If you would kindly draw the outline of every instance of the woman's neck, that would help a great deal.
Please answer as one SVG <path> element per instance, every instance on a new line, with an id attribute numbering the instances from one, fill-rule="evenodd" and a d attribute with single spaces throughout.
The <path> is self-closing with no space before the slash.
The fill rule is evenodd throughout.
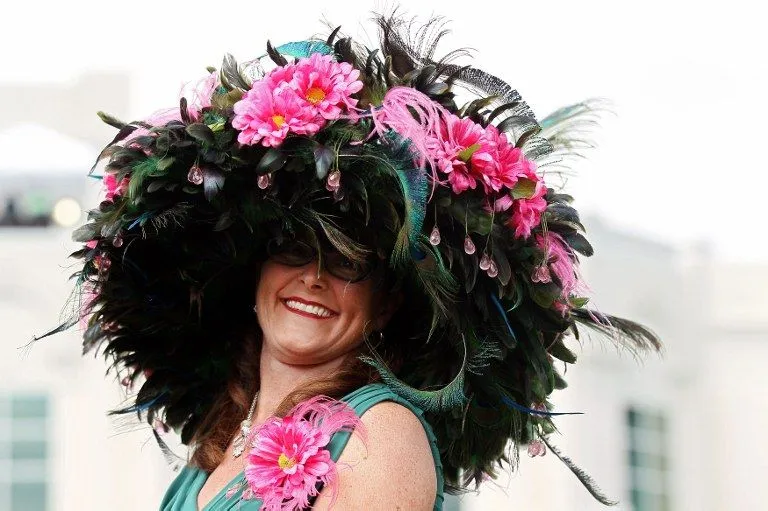
<path id="1" fill-rule="evenodd" d="M 253 424 L 257 425 L 262 423 L 276 412 L 277 408 L 289 394 L 302 386 L 314 381 L 327 377 L 335 371 L 342 365 L 344 357 L 315 365 L 296 365 L 283 362 L 271 354 L 268 348 L 264 346 L 261 352 L 260 361 L 260 383 L 259 396 L 253 419 Z"/>

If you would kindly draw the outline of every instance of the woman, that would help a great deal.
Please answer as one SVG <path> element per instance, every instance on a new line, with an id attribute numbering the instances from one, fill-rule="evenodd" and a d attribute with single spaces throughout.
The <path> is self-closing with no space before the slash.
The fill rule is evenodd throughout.
<path id="1" fill-rule="evenodd" d="M 167 451 L 158 430 L 176 429 L 193 454 L 163 500 L 163 510 L 282 509 L 335 506 L 340 509 L 440 509 L 443 489 L 458 491 L 493 475 L 500 462 L 514 466 L 520 445 L 532 455 L 544 454 L 554 427 L 547 396 L 566 385 L 554 362 L 575 363 L 564 337 L 585 324 L 637 348 L 660 347 L 656 336 L 640 325 L 588 309 L 576 255 L 593 253 L 569 196 L 556 190 L 551 171 L 545 183 L 541 166 L 558 159 L 574 144 L 567 132 L 591 111 L 588 103 L 562 109 L 539 123 L 515 90 L 491 74 L 450 63 L 460 52 L 434 60 L 434 22 L 410 36 L 411 23 L 397 17 L 380 18 L 381 48 L 372 52 L 333 32 L 326 41 L 309 40 L 268 47 L 268 57 L 239 66 L 230 56 L 173 108 L 145 121 L 126 124 L 102 114 L 120 133 L 104 150 L 106 198 L 74 237 L 86 245 L 74 255 L 85 260 L 77 282 L 88 293 L 85 350 L 103 347 L 128 385 L 142 382 L 133 404 L 114 413 L 136 412 L 155 426 L 157 442 Z M 563 458 L 600 502 L 609 502 L 567 459 Z M 453 91 L 459 85 L 471 95 L 461 106 Z"/>
<path id="2" fill-rule="evenodd" d="M 337 387 L 344 368 L 354 364 L 364 338 L 375 332 L 382 332 L 402 299 L 399 293 L 386 291 L 384 268 L 355 264 L 334 251 L 324 251 L 322 268 L 306 244 L 299 242 L 274 252 L 262 266 L 256 294 L 256 310 L 261 334 L 259 370 L 259 395 L 253 416 L 253 425 L 263 424 L 279 407 L 284 397 L 307 384 L 319 390 L 318 380 L 325 380 Z M 367 437 L 364 444 L 359 436 L 353 436 L 339 458 L 339 465 L 355 467 L 340 472 L 339 487 L 341 498 L 335 507 L 352 509 L 375 508 L 433 509 L 438 491 L 436 471 L 429 440 L 424 425 L 406 404 L 382 401 L 371 406 L 361 418 Z M 198 494 L 197 501 L 200 510 L 234 480 L 238 482 L 245 467 L 245 459 L 234 457 L 235 443 L 230 443 L 221 463 L 213 470 Z M 368 396 L 368 400 L 382 398 L 400 400 L 375 384 L 357 392 L 356 396 Z M 348 377 L 349 385 L 362 386 L 369 377 L 364 367 L 359 367 Z M 317 502 L 317 508 L 324 509 L 333 498 L 324 491 Z M 166 500 L 173 499 L 172 489 Z M 304 390 L 303 395 L 313 394 Z"/>

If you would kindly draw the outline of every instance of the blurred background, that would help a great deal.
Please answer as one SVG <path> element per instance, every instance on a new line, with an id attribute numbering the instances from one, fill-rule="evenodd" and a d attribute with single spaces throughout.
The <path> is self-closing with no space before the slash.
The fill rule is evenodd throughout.
<path id="1" fill-rule="evenodd" d="M 585 415 L 561 417 L 555 443 L 620 503 L 615 510 L 762 510 L 768 500 L 768 407 L 765 363 L 768 359 L 768 237 L 760 234 L 768 175 L 759 147 L 764 147 L 768 69 L 764 19 L 750 1 L 734 0 L 727 3 L 648 0 L 640 3 L 552 0 L 545 2 L 444 1 L 402 5 L 409 13 L 425 17 L 436 13 L 452 20 L 443 48 L 474 47 L 474 64 L 509 81 L 541 117 L 558 107 L 595 96 L 611 100 L 613 113 L 604 116 L 588 159 L 575 162 L 569 184 L 597 254 L 583 265 L 599 309 L 640 320 L 658 332 L 666 344 L 665 354 L 639 361 L 596 338 L 574 342 L 581 360 L 567 372 L 570 387 L 553 397 L 558 411 L 584 411 Z M 147 426 L 126 427 L 104 414 L 126 397 L 100 357 L 80 357 L 78 328 L 27 346 L 33 337 L 56 325 L 71 288 L 70 232 L 97 203 L 101 183 L 85 177 L 97 153 L 115 134 L 94 115 L 100 109 L 124 120 L 144 118 L 158 108 L 176 106 L 180 87 L 203 76 L 207 65 L 218 67 L 225 52 L 243 61 L 263 54 L 267 38 L 275 44 L 327 33 L 323 20 L 371 43 L 375 42 L 369 11 L 391 8 L 393 4 L 363 0 L 351 2 L 158 1 L 102 2 L 20 2 L 4 13 L 0 41 L 0 443 L 0 511 L 131 510 L 155 509 L 174 474 L 164 461 Z M 483 484 L 479 493 L 447 500 L 446 509 L 598 510 L 602 508 L 552 454 L 530 459 L 523 451 L 519 470 Z"/>

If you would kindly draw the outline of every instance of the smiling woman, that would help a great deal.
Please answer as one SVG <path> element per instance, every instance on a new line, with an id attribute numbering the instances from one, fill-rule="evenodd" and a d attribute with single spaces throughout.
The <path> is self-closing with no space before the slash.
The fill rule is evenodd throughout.
<path id="1" fill-rule="evenodd" d="M 502 80 L 477 69 L 451 63 L 460 50 L 436 61 L 433 54 L 442 24 L 436 19 L 415 32 L 413 22 L 396 17 L 379 17 L 381 48 L 372 52 L 333 31 L 326 40 L 312 39 L 267 47 L 267 55 L 239 66 L 231 56 L 182 96 L 179 106 L 139 122 L 124 123 L 102 113 L 102 118 L 120 131 L 103 151 L 105 198 L 74 237 L 85 244 L 74 256 L 84 260 L 76 280 L 84 300 L 76 320 L 87 321 L 84 350 L 104 349 L 127 387 L 141 383 L 132 403 L 112 413 L 136 413 L 152 425 L 159 445 L 169 454 L 161 433 L 173 428 L 192 453 L 161 503 L 162 511 L 281 509 L 442 509 L 443 491 L 459 492 L 496 474 L 500 464 L 515 467 L 521 445 L 534 457 L 550 449 L 559 457 L 548 436 L 555 431 L 549 396 L 566 385 L 555 363 L 572 364 L 577 359 L 566 345 L 567 334 L 589 326 L 636 349 L 660 347 L 656 336 L 640 324 L 588 309 L 576 255 L 593 253 L 570 197 L 545 180 L 538 166 L 560 160 L 576 143 L 568 133 L 590 115 L 590 103 L 572 105 L 539 122 L 517 92 Z M 610 502 L 568 458 L 561 457 L 600 502 Z M 455 86 L 471 94 L 468 103 L 458 106 Z"/>

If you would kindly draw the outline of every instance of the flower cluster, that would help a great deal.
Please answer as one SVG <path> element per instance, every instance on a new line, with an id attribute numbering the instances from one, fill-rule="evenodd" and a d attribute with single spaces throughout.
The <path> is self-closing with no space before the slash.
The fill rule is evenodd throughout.
<path id="1" fill-rule="evenodd" d="M 318 483 L 328 486 L 332 492 L 332 501 L 336 496 L 337 467 L 326 447 L 334 433 L 340 431 L 353 431 L 362 433 L 360 420 L 347 404 L 323 396 L 319 396 L 298 404 L 287 416 L 282 418 L 272 417 L 253 433 L 248 443 L 253 446 L 248 455 L 245 475 L 248 487 L 243 493 L 243 498 L 261 498 L 265 510 L 284 511 L 303 509 L 309 507 L 309 499 L 318 494 Z"/>
<path id="2" fill-rule="evenodd" d="M 486 196 L 494 198 L 493 208 L 497 211 L 506 211 L 512 208 L 508 223 L 518 238 L 526 238 L 539 223 L 546 204 L 544 197 L 547 188 L 536 172 L 536 166 L 493 125 L 483 127 L 469 118 L 462 118 L 444 109 L 425 96 L 410 88 L 396 87 L 388 91 L 380 107 L 368 114 L 355 112 L 357 100 L 352 96 L 364 87 L 358 79 L 360 72 L 345 62 L 338 63 L 333 56 L 316 53 L 292 63 L 279 66 L 253 85 L 235 105 L 232 125 L 238 132 L 238 142 L 245 145 L 260 143 L 267 147 L 279 147 L 289 134 L 312 136 L 321 130 L 327 122 L 340 119 L 345 110 L 355 116 L 371 116 L 379 133 L 383 125 L 414 143 L 424 159 L 446 176 L 453 193 L 457 195 L 481 185 Z M 213 82 L 208 79 L 200 88 L 206 93 L 212 90 Z M 413 118 L 415 108 L 418 120 Z"/>
<path id="3" fill-rule="evenodd" d="M 280 145 L 289 133 L 311 136 L 316 133 L 329 121 L 339 119 L 345 109 L 352 110 L 358 102 L 351 96 L 362 89 L 363 83 L 358 79 L 360 72 L 345 62 L 336 62 L 332 56 L 316 53 L 307 58 L 299 59 L 296 63 L 278 67 L 256 83 L 234 106 L 235 115 L 232 121 L 233 127 L 239 131 L 238 140 L 241 144 L 255 144 L 259 142 L 263 145 L 274 147 Z"/>
<path id="4" fill-rule="evenodd" d="M 493 202 L 495 211 L 505 211 L 513 207 L 509 223 L 515 231 L 515 236 L 526 238 L 530 235 L 531 229 L 539 224 L 541 215 L 546 208 L 546 187 L 542 179 L 537 175 L 535 163 L 525 157 L 520 148 L 514 147 L 507 139 L 506 134 L 500 133 L 495 126 L 489 125 L 484 128 L 469 118 L 463 118 L 447 113 L 438 133 L 428 139 L 429 158 L 441 172 L 445 174 L 455 195 L 477 187 L 478 183 L 482 185 L 486 195 L 502 195 Z"/>

